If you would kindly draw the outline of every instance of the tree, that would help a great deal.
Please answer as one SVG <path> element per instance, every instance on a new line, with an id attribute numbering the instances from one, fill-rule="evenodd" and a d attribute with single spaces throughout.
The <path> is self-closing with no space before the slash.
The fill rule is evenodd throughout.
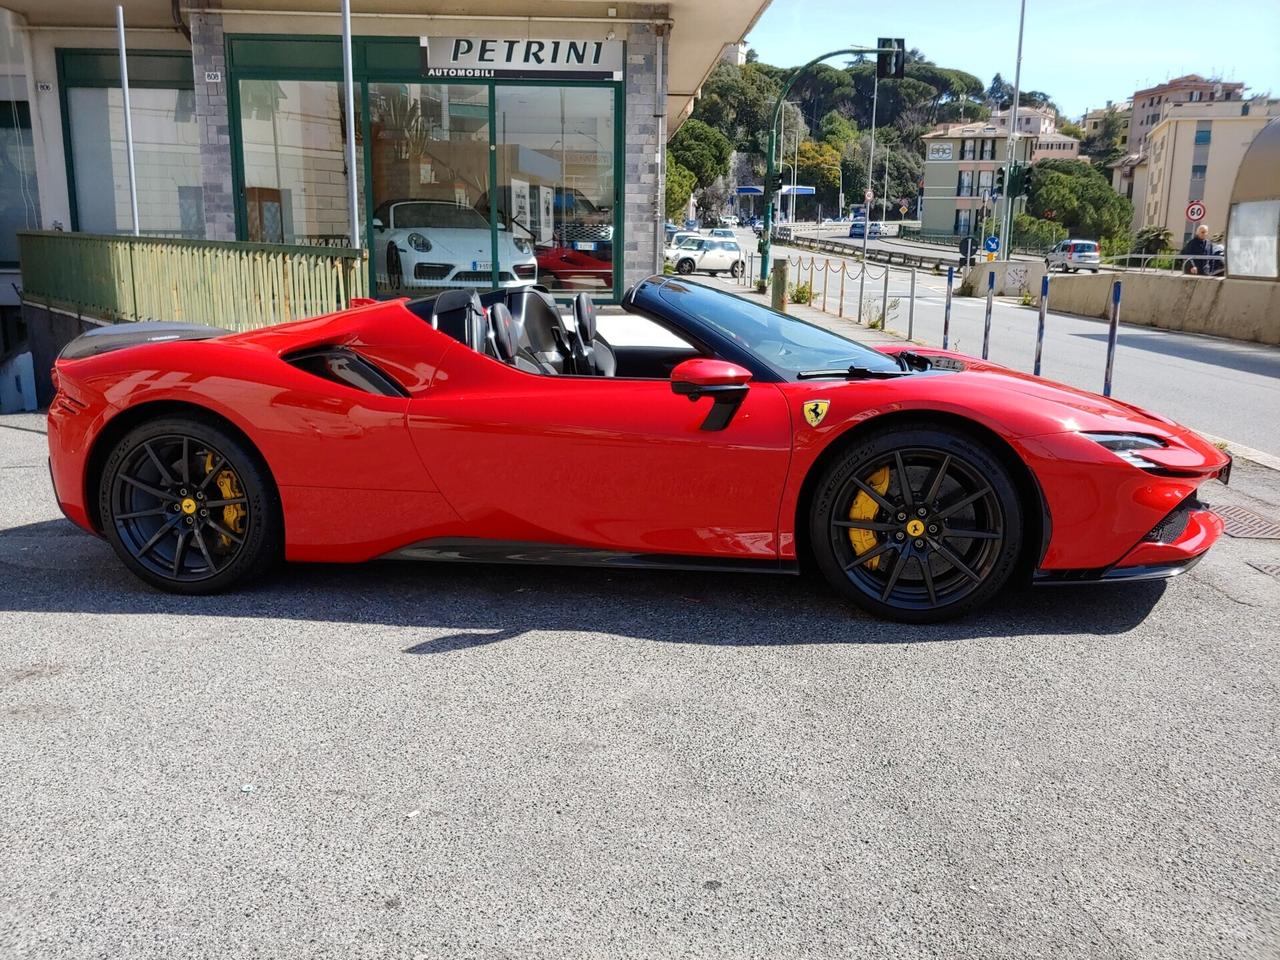
<path id="1" fill-rule="evenodd" d="M 1086 135 L 1082 127 L 1075 123 L 1070 121 L 1065 121 L 1058 125 L 1059 132 L 1077 139 L 1083 141 Z"/>
<path id="2" fill-rule="evenodd" d="M 718 130 L 701 121 L 692 118 L 685 121 L 669 143 L 669 154 L 674 160 L 694 175 L 698 188 L 706 188 L 728 172 L 730 158 L 733 148 L 729 140 Z"/>
<path id="3" fill-rule="evenodd" d="M 1097 130 L 1083 139 L 1080 152 L 1084 156 L 1088 157 L 1094 165 L 1102 169 L 1110 169 L 1125 156 L 1125 146 L 1122 142 L 1123 122 L 1118 112 L 1113 107 L 1105 112 Z"/>
<path id="4" fill-rule="evenodd" d="M 828 209 L 835 209 L 841 174 L 841 155 L 838 149 L 830 143 L 824 142 L 819 143 L 810 140 L 800 144 L 797 171 L 797 183 L 814 186 L 816 193 L 816 200 Z"/>
<path id="5" fill-rule="evenodd" d="M 1172 234 L 1169 229 L 1157 225 L 1143 228 L 1136 234 L 1130 251 L 1138 254 L 1153 255 L 1162 253 L 1171 249 Z"/>
<path id="6" fill-rule="evenodd" d="M 689 200 L 697 184 L 694 174 L 677 161 L 669 158 L 666 170 L 665 210 L 667 219 L 682 224 Z"/>
<path id="7" fill-rule="evenodd" d="M 818 129 L 819 135 L 822 141 L 831 145 L 838 150 L 843 149 L 844 145 L 855 138 L 858 132 L 856 125 L 838 111 L 832 110 L 822 117 Z"/>
<path id="8" fill-rule="evenodd" d="M 994 108 L 1000 108 L 1004 103 L 1012 101 L 1013 89 L 997 71 L 985 93 L 987 103 Z"/>
<path id="9" fill-rule="evenodd" d="M 757 51 L 753 48 L 748 48 L 745 55 L 745 59 L 746 63 L 750 64 L 758 62 L 759 58 Z"/>
<path id="10" fill-rule="evenodd" d="M 1055 222 L 1066 228 L 1072 236 L 1102 240 L 1126 234 L 1132 217 L 1132 206 L 1129 200 L 1115 192 L 1104 174 L 1089 163 L 1081 160 L 1043 160 L 1031 167 L 1027 212 L 1034 217 Z"/>

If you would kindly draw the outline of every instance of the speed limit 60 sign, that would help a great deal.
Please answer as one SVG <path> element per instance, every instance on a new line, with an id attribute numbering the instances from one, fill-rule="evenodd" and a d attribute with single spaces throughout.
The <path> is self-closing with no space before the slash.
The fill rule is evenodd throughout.
<path id="1" fill-rule="evenodd" d="M 1191 201 L 1186 208 L 1186 220 L 1190 222 L 1197 223 L 1204 219 L 1206 215 L 1206 209 L 1203 201 Z"/>

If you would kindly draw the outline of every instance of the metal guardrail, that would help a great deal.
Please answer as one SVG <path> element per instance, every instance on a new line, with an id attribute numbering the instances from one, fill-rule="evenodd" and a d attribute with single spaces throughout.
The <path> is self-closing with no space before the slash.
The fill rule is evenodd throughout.
<path id="1" fill-rule="evenodd" d="M 867 254 L 868 261 L 885 264 L 942 270 L 959 262 L 959 253 L 949 257 L 933 256 L 906 251 L 892 250 L 868 249 Z M 775 241 L 808 250 L 837 255 L 851 259 L 862 260 L 862 250 L 859 246 L 801 237 L 784 239 L 775 236 Z"/>
<path id="2" fill-rule="evenodd" d="M 903 228 L 900 234 L 901 239 L 913 242 L 947 247 L 958 250 L 958 245 L 963 236 L 949 233 L 940 234 L 924 232 L 913 228 Z M 1036 244 L 1028 245 L 1014 243 L 1011 249 L 1012 254 L 1042 257 L 1052 248 Z M 982 238 L 974 236 L 980 248 Z"/>
<path id="3" fill-rule="evenodd" d="M 1226 257 L 1219 254 L 1205 255 L 1162 253 L 1158 254 L 1142 254 L 1130 253 L 1100 259 L 1100 265 L 1106 269 L 1142 272 L 1158 272 L 1189 273 L 1191 268 L 1195 268 L 1197 275 L 1210 276 L 1224 276 L 1226 268 Z"/>
<path id="4" fill-rule="evenodd" d="M 348 248 L 330 248 L 39 231 L 19 233 L 23 300 L 112 321 L 165 320 L 212 325 L 240 331 L 327 313 L 347 307 L 353 298 L 368 296 L 367 252 Z"/>
<path id="5" fill-rule="evenodd" d="M 889 318 L 890 310 L 899 304 L 900 297 L 891 298 L 889 294 L 890 265 L 885 264 L 879 272 L 872 272 L 863 262 L 856 262 L 851 270 L 847 256 L 837 260 L 812 256 L 786 257 L 789 276 L 794 277 L 795 287 L 804 286 L 808 292 L 808 300 L 794 301 L 828 313 L 829 296 L 835 296 L 835 316 L 843 318 L 845 314 L 846 280 L 858 282 L 856 321 L 862 323 L 865 309 L 874 312 L 869 326 L 883 328 Z M 910 274 L 910 292 L 907 299 L 908 319 L 908 339 L 913 335 L 916 291 L 916 271 L 913 267 Z M 876 313 L 874 297 L 863 299 L 862 287 L 866 278 L 883 283 L 879 301 L 879 309 Z M 744 286 L 757 283 L 754 279 L 755 254 L 749 254 L 749 268 L 736 278 L 737 284 Z M 816 284 L 821 277 L 821 290 Z M 777 258 L 774 263 L 781 263 L 781 258 Z"/>

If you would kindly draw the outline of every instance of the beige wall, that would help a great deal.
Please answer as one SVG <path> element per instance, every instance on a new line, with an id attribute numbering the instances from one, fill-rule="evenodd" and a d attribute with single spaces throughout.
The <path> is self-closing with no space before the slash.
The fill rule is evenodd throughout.
<path id="1" fill-rule="evenodd" d="M 983 204 L 979 180 L 981 172 L 990 172 L 994 183 L 996 169 L 1004 167 L 1007 133 L 948 137 L 925 137 L 926 158 L 932 146 L 950 144 L 952 160 L 926 159 L 924 170 L 924 203 L 921 229 L 926 233 L 949 234 L 953 232 L 957 208 L 971 210 L 971 217 L 976 218 Z M 966 139 L 975 141 L 975 156 L 981 158 L 981 144 L 983 139 L 995 139 L 994 160 L 961 159 L 963 143 Z M 958 176 L 963 169 L 973 173 L 973 196 L 965 197 L 957 195 Z M 1014 140 L 1014 157 L 1020 162 L 1027 162 L 1032 142 L 1031 138 L 1021 137 Z M 1021 210 L 1025 205 L 1025 199 L 1019 198 L 1015 209 Z"/>
<path id="2" fill-rule="evenodd" d="M 1055 276 L 1050 284 L 1049 307 L 1052 311 L 1105 318 L 1109 315 L 1111 285 L 1118 275 L 1122 282 L 1121 322 L 1270 344 L 1280 344 L 1280 283 L 1264 280 L 1208 278 L 1168 274 L 1118 274 Z"/>
<path id="3" fill-rule="evenodd" d="M 1194 226 L 1184 218 L 1190 200 L 1192 165 L 1197 162 L 1196 130 L 1198 121 L 1210 120 L 1210 143 L 1206 149 L 1200 148 L 1206 168 L 1202 199 L 1207 209 L 1203 222 L 1214 237 L 1225 232 L 1232 188 L 1239 165 L 1250 143 L 1270 118 L 1267 114 L 1243 116 L 1203 118 L 1192 116 L 1166 120 L 1149 134 L 1147 177 L 1143 206 L 1138 208 L 1135 188 L 1135 228 L 1159 225 L 1169 230 L 1175 246 L 1181 247 L 1183 234 Z"/>

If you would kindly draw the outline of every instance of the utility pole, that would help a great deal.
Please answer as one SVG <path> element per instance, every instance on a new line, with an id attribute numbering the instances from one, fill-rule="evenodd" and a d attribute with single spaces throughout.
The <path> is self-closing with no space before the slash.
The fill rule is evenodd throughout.
<path id="1" fill-rule="evenodd" d="M 1005 207 L 1001 220 L 1000 243 L 1000 257 L 1007 261 L 1010 257 L 1008 240 L 1011 230 L 1013 205 L 1016 198 L 1012 192 L 1013 188 L 1012 173 L 1013 153 L 1020 93 L 1020 76 L 1026 4 L 1026 0 L 1021 0 L 1020 8 L 1014 90 L 1009 117 L 1009 126 L 1006 144 L 1005 175 Z"/>

